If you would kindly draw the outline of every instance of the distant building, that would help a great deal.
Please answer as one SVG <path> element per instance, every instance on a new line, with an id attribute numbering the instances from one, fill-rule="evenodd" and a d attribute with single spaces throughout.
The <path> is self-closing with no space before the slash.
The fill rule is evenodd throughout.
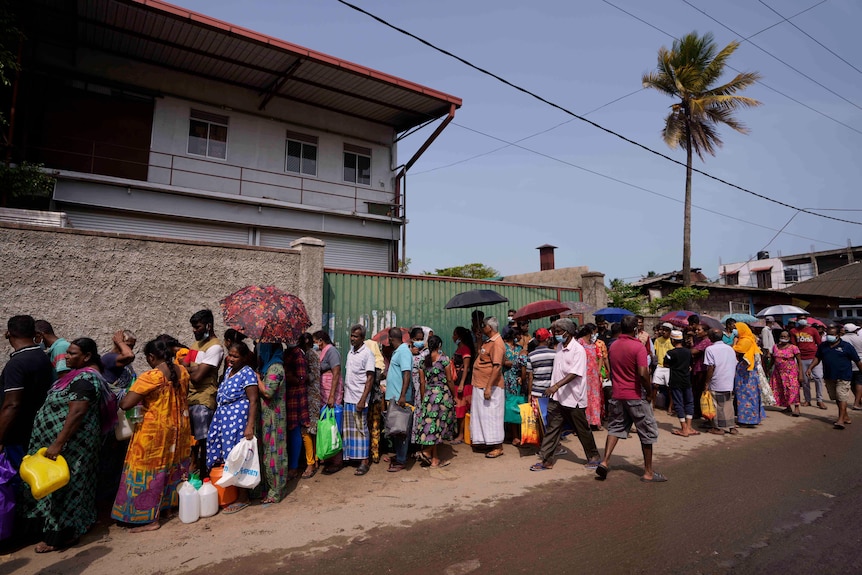
<path id="1" fill-rule="evenodd" d="M 816 277 L 787 288 L 783 291 L 794 295 L 798 298 L 808 300 L 810 295 L 838 298 L 838 306 L 831 309 L 828 317 L 840 322 L 853 322 L 857 324 L 862 323 L 862 263 L 856 262 L 821 274 Z"/>
<path id="2" fill-rule="evenodd" d="M 395 272 L 405 219 L 404 186 L 407 171 L 453 117 L 462 100 L 433 89 L 174 6 L 159 0 L 31 0 L 14 3 L 22 30 L 20 75 L 15 79 L 16 102 L 10 106 L 11 160 L 42 163 L 56 178 L 55 190 L 44 206 L 16 206 L 63 213 L 68 226 L 83 229 L 270 247 L 287 247 L 298 238 L 310 235 L 325 241 L 325 264 L 332 267 Z M 443 119 L 412 158 L 398 158 L 398 141 L 414 128 Z"/>
<path id="3" fill-rule="evenodd" d="M 855 261 L 862 260 L 862 245 L 840 249 L 773 257 L 766 251 L 759 251 L 755 259 L 744 262 L 720 264 L 719 269 L 720 283 L 729 286 L 757 287 L 767 289 L 782 289 L 807 280 Z"/>

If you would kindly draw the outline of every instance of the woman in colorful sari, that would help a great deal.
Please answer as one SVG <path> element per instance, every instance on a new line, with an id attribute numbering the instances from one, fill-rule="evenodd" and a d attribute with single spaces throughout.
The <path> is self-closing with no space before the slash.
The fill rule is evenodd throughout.
<path id="1" fill-rule="evenodd" d="M 334 346 L 328 333 L 321 330 L 313 334 L 315 347 L 319 349 L 320 365 L 320 378 L 321 400 L 327 406 L 332 408 L 343 403 L 343 386 L 341 380 L 341 359 L 339 351 Z M 335 473 L 343 467 L 343 459 L 341 451 L 336 455 L 323 462 L 323 471 L 328 474 Z"/>
<path id="2" fill-rule="evenodd" d="M 89 338 L 79 338 L 70 343 L 66 357 L 66 364 L 71 369 L 53 384 L 44 403 L 36 415 L 28 452 L 30 456 L 46 446 L 45 456 L 54 461 L 61 454 L 70 468 L 70 480 L 67 485 L 39 500 L 35 500 L 26 484 L 22 484 L 18 504 L 24 533 L 40 535 L 42 540 L 35 547 L 35 553 L 46 553 L 74 545 L 77 541 L 96 521 L 96 485 L 99 448 L 101 437 L 100 414 L 100 396 L 107 388 L 101 375 L 101 363 L 95 342 Z"/>
<path id="3" fill-rule="evenodd" d="M 254 439 L 259 406 L 259 397 L 258 378 L 252 366 L 255 361 L 255 356 L 244 343 L 235 343 L 230 349 L 226 360 L 228 368 L 217 392 L 217 407 L 213 415 L 207 438 L 206 464 L 209 469 L 225 462 L 233 448 L 243 439 Z M 249 506 L 249 489 L 238 488 L 239 495 L 237 501 L 226 507 L 223 512 L 227 514 L 236 513 Z"/>
<path id="4" fill-rule="evenodd" d="M 413 440 L 421 449 L 417 454 L 422 464 L 433 468 L 444 467 L 450 462 L 440 462 L 437 446 L 455 435 L 456 427 L 453 398 L 455 389 L 453 367 L 449 359 L 442 350 L 442 340 L 439 336 L 433 335 L 428 338 L 428 354 L 423 361 L 420 377 L 421 402 L 417 413 L 419 422 Z"/>
<path id="5" fill-rule="evenodd" d="M 139 525 L 129 531 L 133 533 L 160 529 L 160 513 L 178 505 L 177 487 L 190 468 L 191 434 L 187 402 L 189 375 L 185 368 L 174 363 L 173 351 L 170 345 L 157 339 L 147 343 L 144 348 L 145 359 L 151 368 L 138 377 L 120 403 L 120 409 L 127 410 L 141 404 L 144 412 L 142 421 L 135 430 L 127 451 L 120 483 L 111 514 L 112 518 L 123 523 Z"/>
<path id="6" fill-rule="evenodd" d="M 586 370 L 587 398 L 586 416 L 589 424 L 593 430 L 601 430 L 604 406 L 604 396 L 602 386 L 601 368 L 604 364 L 604 357 L 600 353 L 597 343 L 598 337 L 597 327 L 591 323 L 587 323 L 580 329 L 578 342 L 585 348 L 587 360 Z"/>
<path id="7" fill-rule="evenodd" d="M 283 349 L 280 343 L 259 343 L 257 347 L 260 378 L 259 387 L 261 406 L 259 424 L 259 438 L 261 446 L 261 462 L 264 482 L 262 504 L 278 503 L 284 498 L 288 482 L 287 473 L 288 462 L 285 408 L 285 372 L 283 364 Z"/>
<path id="8" fill-rule="evenodd" d="M 321 387 L 320 359 L 317 351 L 313 350 L 314 338 L 310 333 L 305 333 L 300 337 L 298 345 L 305 355 L 307 366 L 307 379 L 306 384 L 308 400 L 309 425 L 303 428 L 301 433 L 306 459 L 306 468 L 301 477 L 305 479 L 311 478 L 316 474 L 318 465 L 316 456 L 315 439 L 317 432 L 317 427 L 322 404 Z"/>
<path id="9" fill-rule="evenodd" d="M 737 402 L 737 422 L 741 425 L 751 427 L 760 424 L 765 417 L 765 410 L 762 404 L 759 385 L 759 375 L 757 367 L 760 361 L 761 351 L 756 342 L 756 338 L 748 325 L 738 321 L 734 327 L 738 335 L 733 348 L 737 353 L 738 361 L 734 383 L 734 391 Z"/>
<path id="10" fill-rule="evenodd" d="M 805 379 L 798 347 L 790 343 L 790 334 L 785 330 L 780 333 L 778 343 L 773 347 L 772 354 L 774 362 L 770 382 L 777 406 L 784 407 L 783 413 L 790 413 L 795 417 L 799 417 L 799 395 L 800 385 Z"/>

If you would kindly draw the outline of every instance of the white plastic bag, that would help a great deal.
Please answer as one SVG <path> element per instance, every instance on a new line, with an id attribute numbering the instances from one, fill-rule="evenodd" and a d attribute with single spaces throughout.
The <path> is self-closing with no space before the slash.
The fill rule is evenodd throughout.
<path id="1" fill-rule="evenodd" d="M 256 487 L 260 482 L 260 466 L 256 439 L 241 439 L 230 452 L 225 462 L 223 474 L 216 484 L 222 487 L 235 486 L 250 489 Z"/>

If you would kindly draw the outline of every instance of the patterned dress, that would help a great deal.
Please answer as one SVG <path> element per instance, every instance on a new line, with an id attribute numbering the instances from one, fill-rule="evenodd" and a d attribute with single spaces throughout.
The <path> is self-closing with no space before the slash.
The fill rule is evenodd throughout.
<path id="1" fill-rule="evenodd" d="M 600 370 L 600 359 L 598 347 L 595 343 L 590 343 L 589 341 L 579 340 L 586 352 L 587 364 L 585 381 L 587 386 L 587 402 L 586 415 L 588 423 L 592 426 L 600 426 L 602 421 L 604 405 L 604 397 L 602 387 L 602 380 Z"/>
<path id="2" fill-rule="evenodd" d="M 317 432 L 317 423 L 319 419 L 322 402 L 320 372 L 320 362 L 318 354 L 312 349 L 308 349 L 305 353 L 307 365 L 307 378 L 308 410 L 310 419 L 308 427 L 308 433 L 315 436 Z"/>
<path id="3" fill-rule="evenodd" d="M 765 410 L 762 404 L 759 385 L 759 374 L 756 366 L 753 370 L 748 370 L 748 363 L 742 359 L 737 365 L 734 383 L 734 390 L 737 402 L 737 420 L 738 424 L 755 425 L 759 424 L 766 417 Z M 756 355 L 758 364 L 760 355 Z"/>
<path id="4" fill-rule="evenodd" d="M 271 365 L 262 379 L 265 390 L 261 394 L 261 407 L 259 421 L 259 435 L 261 443 L 261 463 L 265 484 L 263 498 L 269 498 L 277 502 L 283 499 L 286 493 L 287 483 L 288 453 L 286 431 L 285 390 L 285 373 L 283 364 L 278 362 Z"/>
<path id="5" fill-rule="evenodd" d="M 429 369 L 423 366 L 426 381 L 425 394 L 422 398 L 420 407 L 418 411 L 419 417 L 415 418 L 418 422 L 414 434 L 414 443 L 421 445 L 436 445 L 454 437 L 457 432 L 453 397 L 449 388 L 446 370 L 450 362 L 449 358 L 441 352 L 438 358 Z"/>
<path id="6" fill-rule="evenodd" d="M 523 348 L 518 344 L 510 345 L 506 342 L 505 347 L 505 360 L 512 363 L 511 368 L 503 368 L 502 373 L 504 382 L 505 396 L 505 408 L 504 423 L 521 424 L 521 418 L 519 405 L 525 403 L 524 390 L 519 377 L 521 372 L 521 367 L 526 365 L 526 357 L 521 354 Z"/>
<path id="7" fill-rule="evenodd" d="M 144 396 L 141 402 L 144 410 L 143 420 L 135 430 L 126 453 L 123 471 L 111 514 L 112 518 L 125 523 L 136 524 L 146 524 L 157 520 L 160 509 L 167 509 L 178 505 L 177 487 L 189 468 L 191 436 L 187 402 L 189 379 L 188 372 L 181 366 L 175 366 L 179 376 L 176 389 L 159 369 L 152 369 L 140 375 L 128 391 Z"/>
<path id="8" fill-rule="evenodd" d="M 62 449 L 61 453 L 70 469 L 70 481 L 66 486 L 37 501 L 33 497 L 27 485 L 22 482 L 18 502 L 19 513 L 24 523 L 24 531 L 39 534 L 48 545 L 58 547 L 86 533 L 96 520 L 96 477 L 100 440 L 99 399 L 101 387 L 101 376 L 93 371 L 84 371 L 64 388 L 50 390 L 44 403 L 36 415 L 28 452 L 32 455 L 41 448 L 50 446 L 61 432 L 69 412 L 69 402 L 74 401 L 87 401 L 89 405 L 78 429 Z"/>
<path id="9" fill-rule="evenodd" d="M 208 432 L 206 462 L 208 468 L 212 468 L 215 464 L 225 461 L 233 447 L 243 439 L 249 416 L 250 404 L 245 391 L 246 387 L 257 386 L 257 376 L 250 366 L 245 366 L 234 375 L 231 369 L 227 370 L 224 380 L 218 388 L 217 399 L 217 406 Z"/>
<path id="10" fill-rule="evenodd" d="M 789 407 L 799 403 L 799 375 L 796 357 L 800 352 L 796 345 L 788 344 L 783 349 L 778 346 L 774 346 L 772 351 L 774 363 L 770 381 L 777 407 Z"/>

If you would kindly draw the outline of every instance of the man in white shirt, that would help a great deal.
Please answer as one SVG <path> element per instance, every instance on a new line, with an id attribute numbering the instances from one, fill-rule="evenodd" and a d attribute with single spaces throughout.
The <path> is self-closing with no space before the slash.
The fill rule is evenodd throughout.
<path id="1" fill-rule="evenodd" d="M 711 329 L 707 335 L 713 343 L 704 351 L 704 364 L 707 369 L 707 388 L 711 393 L 716 407 L 716 416 L 712 422 L 712 427 L 708 432 L 718 435 L 731 434 L 735 435 L 739 434 L 735 421 L 733 405 L 733 395 L 735 371 L 738 361 L 735 352 L 732 347 L 723 342 L 721 330 Z"/>
<path id="2" fill-rule="evenodd" d="M 543 393 L 550 398 L 547 413 L 547 424 L 539 455 L 541 461 L 530 467 L 531 471 L 542 471 L 552 469 L 556 460 L 555 456 L 559 445 L 564 421 L 568 421 L 574 428 L 587 457 L 586 469 L 594 469 L 599 465 L 600 457 L 585 412 L 587 406 L 586 361 L 586 352 L 581 344 L 574 337 L 577 331 L 577 326 L 571 319 L 565 318 L 554 321 L 553 330 L 557 342 L 550 387 Z"/>
<path id="3" fill-rule="evenodd" d="M 351 347 L 346 356 L 344 383 L 343 439 L 343 460 L 362 460 L 354 474 L 358 476 L 364 475 L 369 471 L 370 439 L 366 406 L 373 386 L 375 373 L 375 355 L 364 343 L 366 332 L 363 326 L 358 324 L 351 327 L 350 334 Z"/>
<path id="4" fill-rule="evenodd" d="M 846 323 L 844 327 L 845 334 L 841 336 L 841 339 L 851 344 L 862 358 L 862 335 L 860 335 L 860 327 L 852 323 Z M 856 411 L 862 410 L 862 374 L 854 362 L 852 365 L 852 382 L 851 382 L 855 397 L 852 409 Z"/>

